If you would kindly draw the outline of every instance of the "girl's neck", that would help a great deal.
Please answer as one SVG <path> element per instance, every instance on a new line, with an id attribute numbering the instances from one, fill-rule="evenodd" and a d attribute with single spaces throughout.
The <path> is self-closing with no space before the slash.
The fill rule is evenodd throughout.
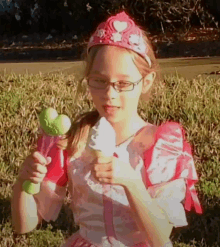
<path id="1" fill-rule="evenodd" d="M 133 121 L 128 121 L 113 123 L 111 123 L 114 129 L 115 129 L 116 135 L 116 144 L 117 146 L 124 142 L 135 134 L 138 130 L 147 125 L 147 122 L 146 122 L 141 118 L 138 116 L 137 118 L 133 119 L 131 120 Z"/>

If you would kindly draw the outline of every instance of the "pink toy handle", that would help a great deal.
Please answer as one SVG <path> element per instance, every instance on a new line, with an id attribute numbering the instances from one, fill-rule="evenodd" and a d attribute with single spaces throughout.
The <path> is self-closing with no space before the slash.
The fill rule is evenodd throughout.
<path id="1" fill-rule="evenodd" d="M 46 158 L 50 150 L 54 144 L 58 142 L 58 140 L 62 137 L 58 136 L 50 136 L 46 134 L 46 133 L 41 130 L 39 130 L 43 132 L 42 133 L 38 139 L 37 144 L 37 151 L 39 152 Z"/>
<path id="2" fill-rule="evenodd" d="M 50 136 L 45 133 L 41 128 L 40 131 L 40 135 L 37 142 L 37 151 L 38 151 L 46 158 L 50 150 L 53 146 L 61 137 L 59 136 Z M 39 193 L 40 189 L 40 183 L 38 184 L 32 183 L 31 181 L 27 180 L 23 183 L 23 188 L 26 193 L 31 194 L 35 194 Z"/>

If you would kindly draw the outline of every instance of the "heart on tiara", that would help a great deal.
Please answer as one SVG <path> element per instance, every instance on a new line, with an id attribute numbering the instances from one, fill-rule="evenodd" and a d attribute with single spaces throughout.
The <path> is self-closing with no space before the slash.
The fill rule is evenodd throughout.
<path id="1" fill-rule="evenodd" d="M 128 26 L 127 22 L 115 21 L 114 20 L 113 25 L 116 31 L 120 32 L 124 31 L 127 27 Z"/>

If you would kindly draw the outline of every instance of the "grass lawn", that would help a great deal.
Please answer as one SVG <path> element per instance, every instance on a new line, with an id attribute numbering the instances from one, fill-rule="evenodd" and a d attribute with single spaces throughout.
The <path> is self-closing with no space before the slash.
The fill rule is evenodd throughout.
<path id="1" fill-rule="evenodd" d="M 21 164 L 34 146 L 36 142 L 39 123 L 38 115 L 44 107 L 55 107 L 59 113 L 65 113 L 74 120 L 78 114 L 92 109 L 92 103 L 86 98 L 84 86 L 82 89 L 82 93 L 75 104 L 73 100 L 76 90 L 76 84 L 78 80 L 75 76 L 58 73 L 54 75 L 17 75 L 13 74 L 5 75 L 3 72 L 0 76 L 0 199 L 0 247 L 23 246 L 31 246 L 35 247 L 46 246 L 58 246 L 77 229 L 69 211 L 66 202 L 57 221 L 49 224 L 44 223 L 35 230 L 27 234 L 21 235 L 14 235 L 11 224 L 10 199 L 13 184 Z M 196 187 L 204 210 L 204 214 L 187 213 L 188 227 L 173 229 L 172 240 L 175 247 L 202 246 L 220 246 L 220 176 L 220 79 L 198 77 L 191 80 L 187 80 L 176 75 L 167 77 L 157 85 L 153 93 L 153 100 L 148 104 L 140 103 L 139 113 L 145 120 L 158 125 L 168 120 L 172 120 L 181 123 L 186 131 L 188 141 L 192 144 L 195 163 L 200 180 Z"/>

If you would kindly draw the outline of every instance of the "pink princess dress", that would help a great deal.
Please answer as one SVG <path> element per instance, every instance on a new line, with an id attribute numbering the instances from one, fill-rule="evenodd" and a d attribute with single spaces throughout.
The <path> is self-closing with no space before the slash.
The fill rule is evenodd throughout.
<path id="1" fill-rule="evenodd" d="M 48 222 L 57 218 L 66 195 L 67 187 L 71 195 L 71 206 L 76 224 L 80 227 L 79 231 L 71 235 L 62 247 L 86 247 L 90 246 L 105 247 L 111 246 L 115 247 L 150 246 L 145 236 L 140 231 L 133 218 L 129 203 L 123 186 L 111 184 L 101 185 L 91 174 L 91 168 L 87 156 L 83 147 L 81 152 L 69 159 L 66 152 L 54 145 L 49 152 L 48 156 L 52 157 L 52 161 L 48 168 L 48 172 L 42 184 L 40 193 L 34 196 L 38 206 L 38 210 L 43 219 Z M 201 214 L 202 210 L 194 185 L 198 180 L 190 146 L 185 139 L 185 132 L 179 123 L 172 122 L 167 122 L 158 127 L 154 141 L 150 146 L 147 143 L 149 133 L 148 128 L 144 127 L 138 130 L 134 137 L 117 146 L 114 155 L 123 161 L 131 165 L 134 169 L 138 168 L 144 183 L 151 196 L 155 199 L 174 227 L 180 227 L 188 225 L 185 210 L 191 211 L 194 206 L 196 212 Z"/>

